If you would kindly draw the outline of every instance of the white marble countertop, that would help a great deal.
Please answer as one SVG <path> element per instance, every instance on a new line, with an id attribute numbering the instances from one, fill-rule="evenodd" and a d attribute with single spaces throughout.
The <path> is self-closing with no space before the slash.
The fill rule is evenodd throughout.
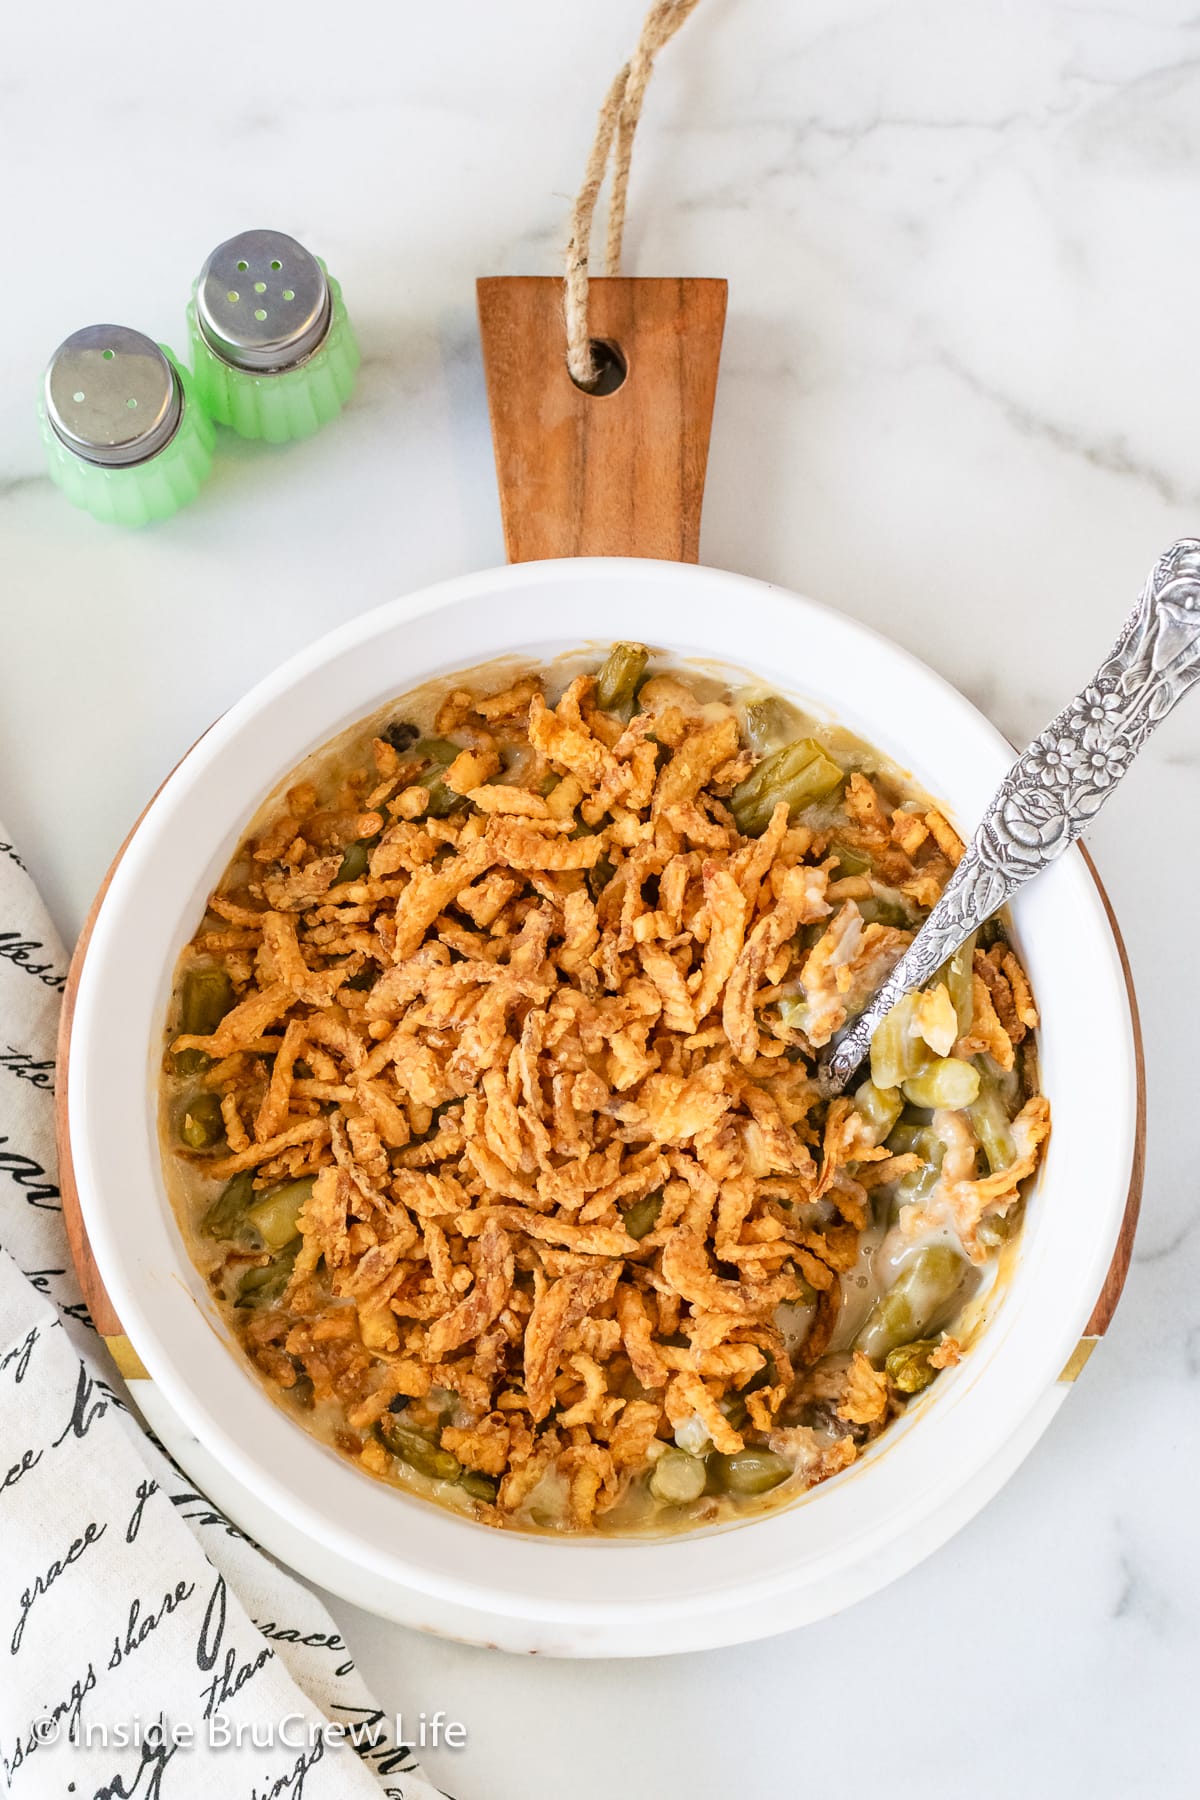
<path id="1" fill-rule="evenodd" d="M 72 935 L 114 849 L 159 779 L 216 713 L 293 647 L 400 590 L 503 558 L 473 307 L 477 273 L 552 273 L 602 91 L 636 35 L 641 1 L 461 0 L 451 7 L 209 5 L 200 15 L 127 0 L 105 8 L 20 7 L 8 18 L 0 103 L 7 229 L 0 393 L 0 815 Z M 727 275 L 730 306 L 708 481 L 702 558 L 805 590 L 888 632 L 962 687 L 1014 739 L 1032 734 L 1096 663 L 1158 549 L 1200 524 L 1196 419 L 1200 26 L 1192 0 L 809 0 L 705 0 L 655 74 L 634 165 L 627 272 Z M 1170 719 L 1093 836 L 1127 938 L 1143 1007 L 1150 1092 L 1149 1173 L 1139 1246 L 1119 1319 L 1054 1426 L 1007 1488 L 951 1545 L 892 1589 L 827 1624 L 756 1647 L 639 1665 L 530 1663 L 423 1638 L 334 1605 L 384 1704 L 463 1718 L 470 1747 L 426 1760 L 461 1800 L 606 1796 L 784 1795 L 883 1770 L 890 1796 L 1177 1795 L 1193 1792 L 1200 1583 L 1193 1514 L 1200 1469 L 1200 1247 L 1194 1155 L 1183 1122 L 1194 1114 L 1200 702 Z M 73 513 L 43 475 L 32 407 L 40 366 L 65 333 L 94 319 L 120 319 L 180 346 L 188 284 L 212 243 L 258 222 L 299 235 L 339 274 L 365 350 L 359 391 L 343 420 L 308 443 L 279 452 L 222 438 L 215 478 L 190 511 L 129 537 Z"/>

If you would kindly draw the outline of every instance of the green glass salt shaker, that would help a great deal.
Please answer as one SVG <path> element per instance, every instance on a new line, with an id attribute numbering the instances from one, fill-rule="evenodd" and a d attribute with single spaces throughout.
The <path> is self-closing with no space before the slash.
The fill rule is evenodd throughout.
<path id="1" fill-rule="evenodd" d="M 210 471 L 215 436 L 213 424 L 197 403 L 190 376 L 168 349 L 129 327 L 100 323 L 75 332 L 60 345 L 47 366 L 39 407 L 39 421 L 52 479 L 73 503 L 102 521 L 137 527 L 169 516 L 193 499 Z"/>
<path id="2" fill-rule="evenodd" d="M 278 443 L 306 437 L 339 414 L 352 390 L 361 355 L 338 285 L 320 261 L 289 235 L 267 230 L 250 230 L 221 243 L 207 259 L 196 282 L 187 315 L 197 392 L 210 415 L 245 437 Z"/>

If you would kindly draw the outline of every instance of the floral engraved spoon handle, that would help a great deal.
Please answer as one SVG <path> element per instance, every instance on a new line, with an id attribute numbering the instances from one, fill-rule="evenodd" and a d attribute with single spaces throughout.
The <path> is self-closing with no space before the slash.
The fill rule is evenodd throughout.
<path id="1" fill-rule="evenodd" d="M 839 1093 L 867 1054 L 875 1028 L 904 995 L 921 987 L 979 926 L 1076 841 L 1100 809 L 1153 731 L 1200 676 L 1200 539 L 1180 539 L 1159 558 L 1113 650 L 1087 686 L 1021 754 L 998 789 L 952 877 L 908 949 L 866 1009 L 829 1049 L 818 1070 L 824 1093 Z"/>

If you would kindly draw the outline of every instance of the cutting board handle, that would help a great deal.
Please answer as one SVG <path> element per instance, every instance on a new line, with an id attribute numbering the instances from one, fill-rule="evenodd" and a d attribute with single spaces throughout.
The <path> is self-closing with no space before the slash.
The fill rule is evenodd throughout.
<path id="1" fill-rule="evenodd" d="M 510 562 L 574 556 L 629 556 L 695 562 L 727 296 L 727 283 L 720 279 L 599 277 L 589 284 L 589 316 L 594 344 L 602 345 L 611 379 L 594 394 L 578 388 L 568 372 L 560 277 L 481 278 L 477 284 L 479 320 L 506 549 Z"/>

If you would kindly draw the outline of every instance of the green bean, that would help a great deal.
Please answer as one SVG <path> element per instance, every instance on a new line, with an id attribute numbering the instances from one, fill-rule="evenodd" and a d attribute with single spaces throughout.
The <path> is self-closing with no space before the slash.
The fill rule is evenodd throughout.
<path id="1" fill-rule="evenodd" d="M 428 785 L 430 797 L 429 802 L 422 816 L 426 818 L 444 818 L 455 812 L 466 808 L 469 804 L 466 796 L 458 794 L 439 779 Z"/>
<path id="2" fill-rule="evenodd" d="M 246 1171 L 233 1177 L 205 1213 L 200 1224 L 200 1229 L 204 1235 L 223 1241 L 232 1241 L 244 1235 L 247 1227 L 247 1212 L 256 1197 L 253 1185 L 253 1171 Z"/>
<path id="3" fill-rule="evenodd" d="M 1020 1109 L 1028 1094 L 1023 1091 L 1021 1073 L 1015 1066 L 1008 1070 L 1003 1069 L 989 1052 L 982 1052 L 973 1059 L 975 1066 L 980 1072 L 982 1085 L 994 1087 L 1010 1116 L 1014 1116 Z"/>
<path id="4" fill-rule="evenodd" d="M 982 1220 L 976 1230 L 977 1240 L 988 1250 L 996 1249 L 1014 1235 L 1020 1216 L 1020 1204 L 1009 1206 L 1008 1211 L 991 1213 Z"/>
<path id="5" fill-rule="evenodd" d="M 235 1305 L 240 1309 L 265 1307 L 281 1297 L 291 1277 L 299 1247 L 299 1239 L 293 1245 L 287 1247 L 266 1264 L 248 1269 L 242 1277 L 238 1287 Z"/>
<path id="6" fill-rule="evenodd" d="M 959 1037 L 966 1035 L 973 1021 L 974 1008 L 973 995 L 973 959 L 978 933 L 973 933 L 945 964 L 938 976 L 947 986 L 955 1011 Z"/>
<path id="7" fill-rule="evenodd" d="M 990 1078 L 983 1077 L 976 1101 L 969 1107 L 969 1116 L 973 1128 L 986 1157 L 991 1173 L 997 1173 L 1011 1166 L 1016 1159 L 1016 1149 L 1010 1126 L 1009 1115 L 998 1087 Z"/>
<path id="8" fill-rule="evenodd" d="M 298 1234 L 298 1214 L 311 1195 L 315 1178 L 309 1177 L 287 1182 L 265 1194 L 248 1209 L 247 1217 L 268 1249 L 278 1249 L 291 1242 Z"/>
<path id="9" fill-rule="evenodd" d="M 902 897 L 890 898 L 883 893 L 864 897 L 857 902 L 861 916 L 867 922 L 903 929 L 910 927 L 914 921 L 914 916 Z"/>
<path id="10" fill-rule="evenodd" d="M 423 1475 L 435 1480 L 458 1481 L 463 1473 L 463 1464 L 449 1452 L 440 1448 L 431 1436 L 404 1424 L 393 1415 L 385 1414 L 378 1424 L 379 1435 L 385 1446 L 391 1453 Z"/>
<path id="11" fill-rule="evenodd" d="M 835 839 L 830 841 L 827 853 L 836 857 L 840 876 L 852 876 L 869 873 L 873 866 L 872 860 L 866 852 L 847 846 Z"/>
<path id="12" fill-rule="evenodd" d="M 793 1473 L 793 1466 L 786 1458 L 771 1450 L 757 1447 L 747 1447 L 741 1451 L 727 1454 L 715 1453 L 708 1458 L 709 1486 L 719 1492 L 724 1491 L 741 1496 L 759 1495 L 773 1489 Z"/>
<path id="13" fill-rule="evenodd" d="M 597 676 L 596 703 L 601 710 L 614 713 L 622 713 L 628 718 L 632 713 L 638 687 L 649 660 L 649 651 L 641 643 L 615 643 Z"/>
<path id="14" fill-rule="evenodd" d="M 779 1017 L 783 1025 L 789 1029 L 807 1033 L 811 1018 L 811 1007 L 806 999 L 798 997 L 785 997 L 778 1002 Z"/>
<path id="15" fill-rule="evenodd" d="M 750 773 L 733 791 L 729 801 L 732 807 L 757 807 L 772 788 L 791 779 L 824 753 L 822 745 L 814 738 L 802 738 L 790 742 L 763 758 Z"/>
<path id="16" fill-rule="evenodd" d="M 919 1169 L 904 1175 L 896 1184 L 888 1215 L 890 1224 L 898 1221 L 902 1207 L 912 1204 L 922 1204 L 930 1197 L 940 1177 L 940 1170 L 935 1166 L 926 1163 Z"/>
<path id="17" fill-rule="evenodd" d="M 828 757 L 821 754 L 789 780 L 767 790 L 755 819 L 747 828 L 745 835 L 760 835 L 769 823 L 776 804 L 787 802 L 789 822 L 794 822 L 805 807 L 834 793 L 845 780 L 844 772 Z"/>
<path id="18" fill-rule="evenodd" d="M 895 1190 L 895 1210 L 897 1217 L 902 1206 L 924 1202 L 931 1194 L 939 1179 L 945 1148 L 943 1140 L 929 1127 L 914 1128 L 902 1127 L 898 1130 L 912 1131 L 912 1137 L 906 1146 L 909 1152 L 918 1154 L 922 1159 L 922 1167 L 905 1175 L 897 1182 Z M 899 1133 L 893 1133 L 891 1144 Z"/>
<path id="19" fill-rule="evenodd" d="M 212 1034 L 236 1002 L 231 976 L 223 967 L 207 966 L 188 970 L 182 985 L 180 1026 L 181 1034 L 205 1036 Z"/>
<path id="20" fill-rule="evenodd" d="M 930 1365 L 930 1355 L 938 1346 L 937 1339 L 923 1339 L 894 1349 L 887 1354 L 884 1365 L 889 1380 L 898 1391 L 907 1395 L 917 1394 L 931 1384 L 940 1370 Z"/>
<path id="21" fill-rule="evenodd" d="M 902 1090 L 906 1099 L 913 1105 L 937 1109 L 959 1110 L 971 1106 L 978 1097 L 980 1086 L 979 1072 L 971 1063 L 958 1058 L 949 1057 L 934 1059 L 919 1073 L 903 1081 Z"/>
<path id="22" fill-rule="evenodd" d="M 894 1089 L 880 1089 L 870 1079 L 860 1085 L 853 1095 L 854 1105 L 871 1131 L 873 1145 L 878 1146 L 888 1137 L 903 1111 L 903 1100 L 899 1092 Z"/>
<path id="23" fill-rule="evenodd" d="M 640 1240 L 654 1229 L 663 1204 L 663 1190 L 657 1190 L 631 1205 L 623 1214 L 624 1231 L 631 1237 Z"/>
<path id="24" fill-rule="evenodd" d="M 231 978 L 225 969 L 214 966 L 189 969 L 183 979 L 180 1004 L 180 1035 L 208 1036 L 212 1034 L 235 1003 L 236 999 Z M 188 1048 L 174 1054 L 172 1061 L 173 1070 L 181 1074 L 196 1073 L 210 1064 L 210 1056 L 197 1048 Z"/>
<path id="25" fill-rule="evenodd" d="M 346 846 L 340 866 L 331 885 L 335 886 L 362 879 L 368 872 L 371 840 L 357 840 Z"/>
<path id="26" fill-rule="evenodd" d="M 912 1030 L 913 1017 L 918 1001 L 918 995 L 910 994 L 899 1000 L 875 1030 L 871 1046 L 871 1079 L 877 1088 L 890 1090 L 919 1073 L 931 1060 L 932 1054 L 922 1038 Z"/>
<path id="27" fill-rule="evenodd" d="M 432 763 L 444 768 L 449 767 L 461 752 L 461 746 L 446 738 L 438 737 L 423 738 L 413 746 L 412 754 L 414 758 L 424 762 Z"/>
<path id="28" fill-rule="evenodd" d="M 792 705 L 775 694 L 748 704 L 745 709 L 744 732 L 750 747 L 760 754 L 767 754 L 794 740 L 797 729 L 803 725 L 803 715 Z"/>
<path id="29" fill-rule="evenodd" d="M 894 1128 L 886 1139 L 887 1148 L 894 1155 L 913 1153 L 918 1150 L 919 1141 L 925 1128 L 918 1125 L 901 1121 Z"/>
<path id="30" fill-rule="evenodd" d="M 920 1206 L 927 1200 L 941 1178 L 941 1171 L 932 1163 L 923 1163 L 920 1168 L 915 1168 L 906 1175 L 902 1175 L 896 1186 L 896 1215 L 900 1215 L 900 1206 Z"/>
<path id="31" fill-rule="evenodd" d="M 679 1449 L 667 1449 L 654 1465 L 649 1477 L 649 1490 L 655 1498 L 665 1503 L 675 1505 L 685 1504 L 697 1499 L 703 1494 L 708 1476 L 704 1460 Z"/>
<path id="32" fill-rule="evenodd" d="M 940 1170 L 943 1162 L 946 1148 L 946 1140 L 930 1125 L 921 1128 L 917 1148 L 925 1163 L 931 1165 Z"/>
<path id="33" fill-rule="evenodd" d="M 224 1134 L 224 1123 L 219 1095 L 203 1091 L 193 1096 L 187 1103 L 180 1118 L 179 1135 L 186 1146 L 195 1151 L 211 1148 L 219 1142 Z"/>
<path id="34" fill-rule="evenodd" d="M 491 1504 L 495 1502 L 498 1493 L 499 1483 L 495 1478 L 474 1470 L 465 1470 L 460 1479 L 459 1484 L 470 1497 L 476 1500 Z"/>
<path id="35" fill-rule="evenodd" d="M 414 746 L 412 755 L 431 765 L 422 771 L 421 782 L 428 790 L 430 797 L 424 817 L 443 818 L 468 804 L 466 797 L 447 787 L 441 778 L 461 753 L 461 747 L 446 738 L 421 738 Z"/>
<path id="36" fill-rule="evenodd" d="M 886 1356 L 890 1350 L 912 1342 L 932 1329 L 961 1291 L 968 1268 L 961 1256 L 947 1244 L 929 1244 L 905 1263 L 891 1288 L 875 1304 L 855 1342 L 874 1362 Z"/>
<path id="37" fill-rule="evenodd" d="M 765 829 L 778 802 L 786 801 L 790 816 L 793 820 L 803 806 L 832 794 L 845 778 L 843 772 L 827 755 L 817 740 L 809 738 L 799 740 L 766 757 L 731 794 L 729 804 L 739 831 L 746 836 L 758 836 Z"/>

